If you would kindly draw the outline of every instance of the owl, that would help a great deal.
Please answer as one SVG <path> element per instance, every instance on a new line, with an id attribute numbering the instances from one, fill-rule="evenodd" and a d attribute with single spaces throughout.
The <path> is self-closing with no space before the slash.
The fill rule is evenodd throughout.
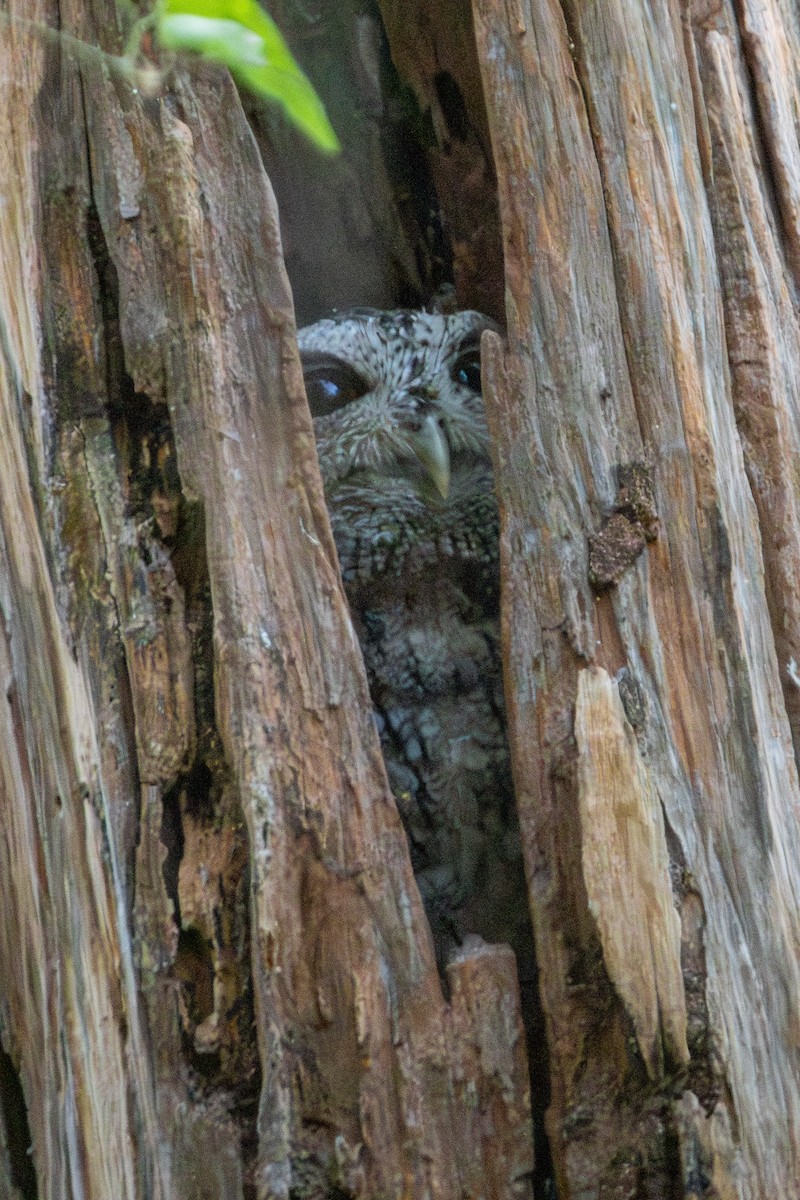
<path id="1" fill-rule="evenodd" d="M 498 517 L 480 375 L 480 337 L 493 322 L 474 311 L 442 316 L 423 312 L 356 309 L 300 330 L 298 339 L 328 508 L 351 612 L 362 650 L 390 784 L 408 837 L 412 862 L 441 962 L 469 933 L 510 944 L 525 958 L 530 936 L 504 720 L 499 630 Z"/>

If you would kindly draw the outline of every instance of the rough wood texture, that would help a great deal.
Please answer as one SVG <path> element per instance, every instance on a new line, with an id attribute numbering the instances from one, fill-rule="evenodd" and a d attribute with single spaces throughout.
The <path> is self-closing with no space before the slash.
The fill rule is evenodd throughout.
<path id="1" fill-rule="evenodd" d="M 403 836 L 380 761 L 357 647 L 341 591 L 300 380 L 275 204 L 252 136 L 227 76 L 208 67 L 173 76 L 163 97 L 142 97 L 101 58 L 19 25 L 19 19 L 56 22 L 55 4 L 14 0 L 0 31 L 0 614 L 0 1193 L 92 1200 L 499 1198 L 531 1196 L 530 1096 L 518 993 L 509 951 L 470 941 L 448 970 L 445 1002 Z M 434 127 L 424 175 L 448 221 L 459 298 L 497 313 L 501 290 L 490 134 L 503 223 L 508 344 L 487 335 L 485 363 L 502 506 L 508 704 L 552 1072 L 548 1121 L 560 1200 L 714 1195 L 726 1200 L 800 1197 L 798 782 L 792 743 L 800 744 L 799 328 L 794 304 L 800 258 L 797 129 L 800 25 L 788 2 L 694 0 L 687 11 L 620 1 L 474 0 L 477 57 L 465 4 L 382 4 L 393 56 Z M 283 16 L 352 125 L 351 155 L 307 189 L 281 179 L 302 305 L 410 299 L 436 279 L 420 203 L 407 207 L 378 139 L 395 118 L 375 8 L 287 6 Z M 58 27 L 117 53 L 126 29 L 111 0 L 61 0 Z"/>
<path id="2" fill-rule="evenodd" d="M 553 1098 L 549 1119 L 562 1195 L 669 1195 L 677 1179 L 693 1195 L 704 1177 L 724 1196 L 797 1196 L 800 1173 L 797 1113 L 798 784 L 765 585 L 761 533 L 745 470 L 727 359 L 738 351 L 732 329 L 724 330 L 715 244 L 695 136 L 693 93 L 704 84 L 687 59 L 677 10 L 608 3 L 587 6 L 475 0 L 476 23 L 500 187 L 508 287 L 509 350 L 490 342 L 488 367 L 503 512 L 510 717 L 552 1056 Z M 669 1031 L 675 1008 L 659 1014 L 660 1040 L 668 1049 L 657 1095 L 648 1086 L 640 1053 L 642 1022 L 634 1004 L 631 1025 L 621 1007 L 642 984 L 632 962 L 608 953 L 608 939 L 590 911 L 598 867 L 577 859 L 578 848 L 594 836 L 580 802 L 592 725 L 590 705 L 576 727 L 575 708 L 586 666 L 618 678 L 625 710 L 665 816 L 673 889 L 662 897 L 661 913 L 676 902 L 682 921 L 690 1064 Z M 619 467 L 637 458 L 652 464 L 659 530 L 606 595 L 591 594 L 587 546 L 613 505 Z M 766 420 L 792 423 L 793 387 L 775 374 Z M 720 238 L 734 216 L 720 187 L 714 201 Z M 783 535 L 793 540 L 793 524 L 774 513 Z M 784 337 L 770 324 L 770 343 L 780 348 Z M 780 617 L 791 596 L 772 604 Z M 782 455 L 769 468 L 780 478 Z"/>
<path id="3" fill-rule="evenodd" d="M 340 583 L 301 380 L 275 203 L 259 154 L 228 75 L 206 67 L 175 78 L 163 98 L 144 98 L 99 60 L 3 25 L 3 172 L 13 190 L 3 222 L 0 309 L 6 333 L 0 357 L 0 666 L 6 703 L 0 712 L 3 912 L 0 928 L 0 1036 L 25 1094 L 39 1198 L 221 1197 L 529 1197 L 532 1151 L 525 1046 L 509 952 L 504 947 L 468 946 L 451 972 L 452 1006 L 445 1002 L 402 828 L 385 779 L 359 654 Z M 60 5 L 60 28 L 116 52 L 124 30 L 112 3 Z"/>
<path id="4" fill-rule="evenodd" d="M 496 183 L 469 0 L 426 0 L 410 5 L 400 0 L 379 0 L 393 59 L 403 79 L 412 87 L 424 117 L 431 121 L 433 136 L 430 144 L 419 147 L 417 153 L 426 157 L 452 249 L 452 274 L 458 305 L 484 312 L 501 322 L 503 317 L 502 243 L 500 233 Z"/>
<path id="5" fill-rule="evenodd" d="M 800 217 L 785 190 L 797 179 L 797 142 L 792 145 L 770 97 L 792 87 L 793 75 L 783 64 L 800 61 L 800 32 L 772 6 L 759 6 L 758 17 L 775 33 L 766 65 L 763 38 L 745 35 L 746 58 L 742 56 L 733 9 L 728 4 L 694 5 L 691 11 L 703 164 L 718 257 L 731 376 L 731 388 L 748 477 L 758 511 L 765 566 L 767 597 L 796 756 L 800 748 L 800 693 L 791 664 L 800 664 L 800 337 L 793 280 Z M 758 118 L 771 135 L 765 146 L 757 140 Z M 781 111 L 798 111 L 797 97 L 782 101 Z M 757 15 L 744 6 L 745 31 Z M 756 94 L 752 95 L 749 70 L 757 80 Z M 767 164 L 780 158 L 770 173 Z"/>

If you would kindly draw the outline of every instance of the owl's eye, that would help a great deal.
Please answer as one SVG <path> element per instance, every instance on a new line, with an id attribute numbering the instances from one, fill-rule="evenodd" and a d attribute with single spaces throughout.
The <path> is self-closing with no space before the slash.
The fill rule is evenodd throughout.
<path id="1" fill-rule="evenodd" d="M 328 415 L 338 410 L 362 396 L 369 390 L 369 386 L 351 366 L 330 356 L 304 355 L 302 359 L 305 385 L 312 416 L 317 417 Z"/>
<path id="2" fill-rule="evenodd" d="M 481 390 L 480 352 L 477 345 L 461 353 L 451 367 L 451 377 L 456 383 L 468 388 L 474 392 L 480 394 Z"/>

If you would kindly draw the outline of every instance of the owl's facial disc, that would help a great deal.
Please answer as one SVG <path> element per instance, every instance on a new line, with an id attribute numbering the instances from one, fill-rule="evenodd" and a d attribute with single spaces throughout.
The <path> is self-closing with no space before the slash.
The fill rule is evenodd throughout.
<path id="1" fill-rule="evenodd" d="M 299 330 L 298 340 L 324 485 L 329 502 L 338 493 L 403 497 L 435 510 L 458 511 L 462 499 L 490 479 L 487 427 L 481 399 L 480 336 L 492 323 L 476 312 L 449 316 L 401 311 L 387 313 L 358 309 Z"/>

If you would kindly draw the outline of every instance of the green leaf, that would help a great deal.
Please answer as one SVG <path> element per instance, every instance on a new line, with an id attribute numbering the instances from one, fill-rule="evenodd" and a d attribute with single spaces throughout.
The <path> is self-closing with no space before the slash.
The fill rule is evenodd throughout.
<path id="1" fill-rule="evenodd" d="M 295 61 L 274 21 L 261 8 L 256 0 L 160 0 L 156 10 L 156 33 L 161 45 L 169 49 L 194 52 L 228 67 L 235 76 L 254 91 L 280 103 L 291 120 L 320 148 L 331 153 L 338 151 L 339 143 L 321 102 L 310 82 Z"/>

